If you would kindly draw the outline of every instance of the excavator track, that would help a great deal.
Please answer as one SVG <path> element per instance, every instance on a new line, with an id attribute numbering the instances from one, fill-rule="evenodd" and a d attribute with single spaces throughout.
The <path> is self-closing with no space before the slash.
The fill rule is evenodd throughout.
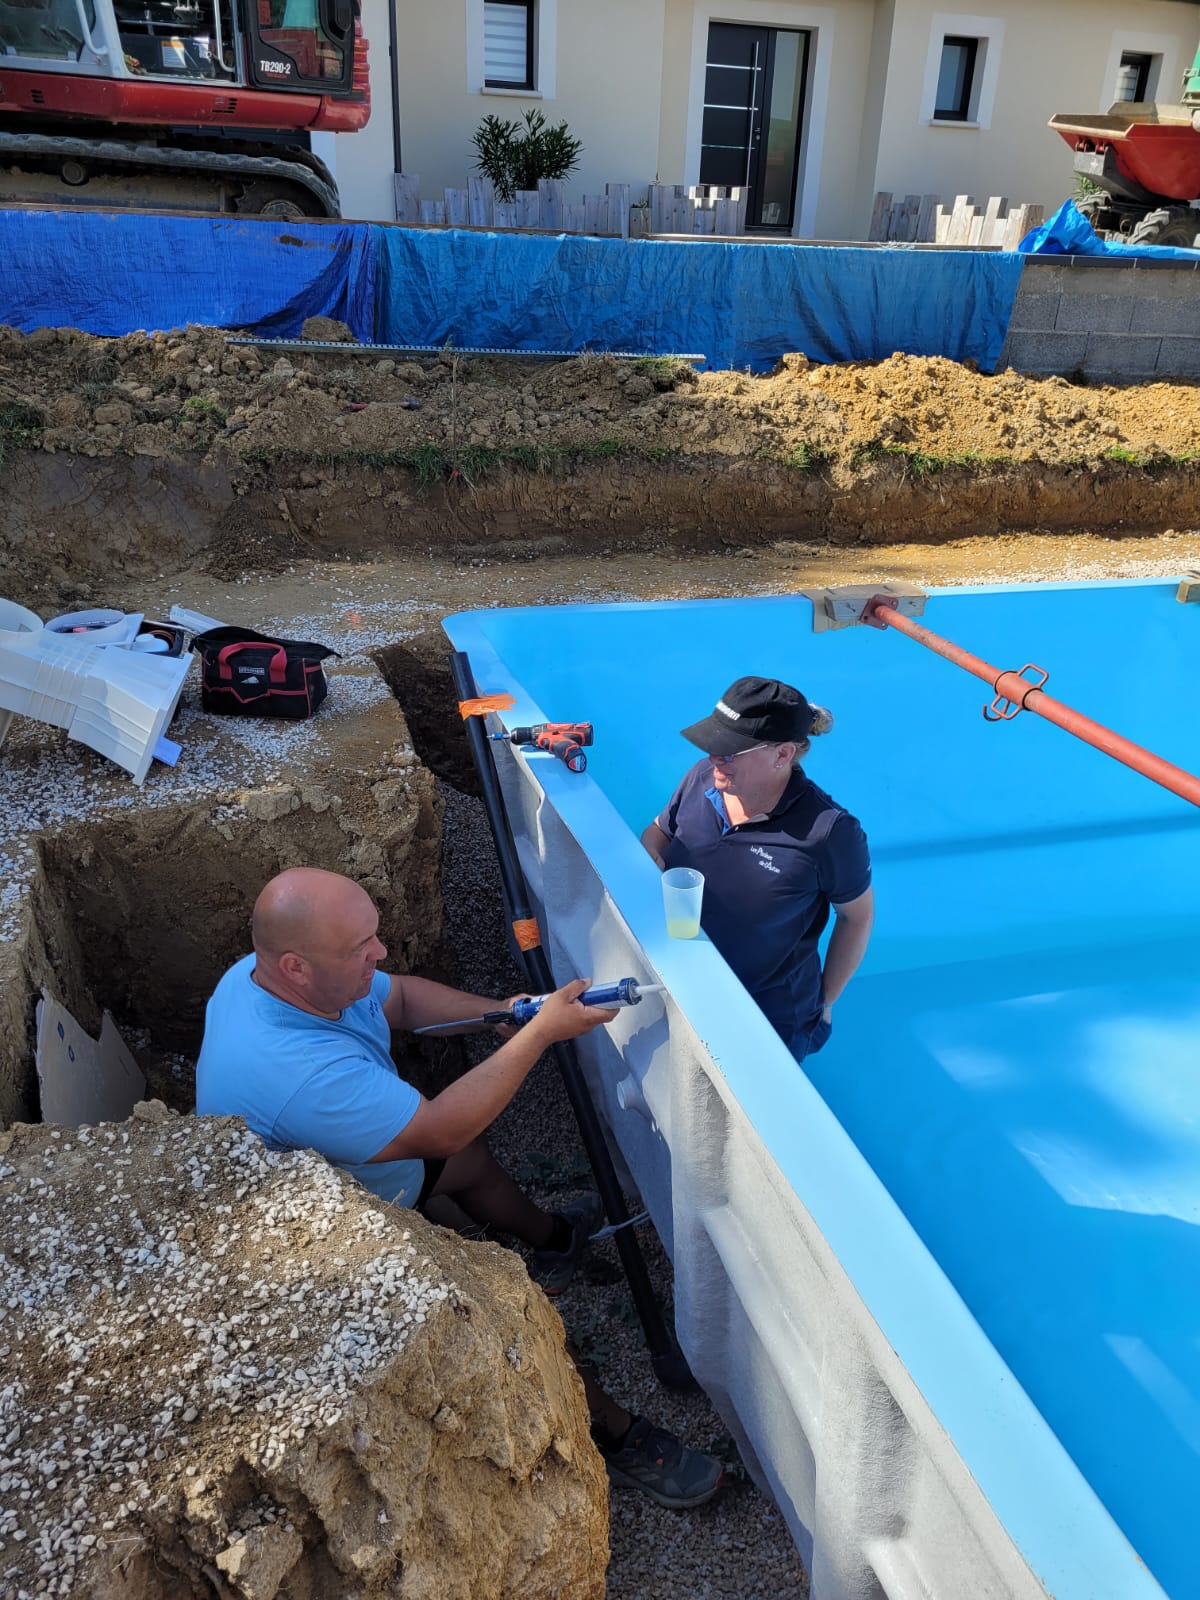
<path id="1" fill-rule="evenodd" d="M 0 129 L 0 205 L 47 203 L 73 209 L 161 209 L 288 218 L 339 216 L 340 210 L 336 189 L 321 164 L 307 155 L 303 161 L 238 152 L 229 153 L 112 139 L 93 140 L 45 133 L 16 133 Z"/>

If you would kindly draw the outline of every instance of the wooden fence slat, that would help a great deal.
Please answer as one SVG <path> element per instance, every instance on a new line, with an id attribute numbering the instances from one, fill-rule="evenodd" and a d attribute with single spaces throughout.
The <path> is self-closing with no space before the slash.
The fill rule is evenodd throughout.
<path id="1" fill-rule="evenodd" d="M 562 209 L 562 231 L 566 233 L 581 233 L 587 230 L 586 207 L 583 203 L 565 204 Z"/>
<path id="2" fill-rule="evenodd" d="M 712 205 L 696 209 L 694 223 L 694 230 L 697 234 L 712 235 L 715 231 L 715 211 Z"/>
<path id="3" fill-rule="evenodd" d="M 538 180 L 539 214 L 538 227 L 546 231 L 555 232 L 561 231 L 563 224 L 564 194 L 565 186 L 564 179 L 542 179 Z"/>
<path id="4" fill-rule="evenodd" d="M 736 209 L 735 214 L 736 222 L 734 231 L 738 234 L 744 234 L 746 229 L 746 219 L 748 207 L 749 190 L 743 187 L 730 188 L 730 199 L 734 202 Z"/>
<path id="5" fill-rule="evenodd" d="M 1007 250 L 1015 250 L 1020 240 L 1030 229 L 1041 225 L 1044 219 L 1044 208 L 1038 204 L 1027 204 L 1013 207 L 1006 222 L 1002 242 L 1003 248 Z"/>
<path id="6" fill-rule="evenodd" d="M 985 212 L 983 225 L 979 241 L 980 245 L 989 246 L 998 244 L 1002 228 L 1002 219 L 1007 215 L 1008 203 L 1007 198 L 1000 196 L 991 196 L 988 200 Z"/>
<path id="7" fill-rule="evenodd" d="M 446 219 L 451 226 L 465 226 L 469 224 L 469 193 L 467 189 L 459 188 L 446 188 L 444 192 Z"/>
<path id="8" fill-rule="evenodd" d="M 934 195 L 922 195 L 917 219 L 916 242 L 934 243 L 936 238 L 937 217 L 940 206 L 939 196 Z"/>
<path id="9" fill-rule="evenodd" d="M 420 220 L 423 224 L 432 225 L 444 225 L 446 221 L 446 205 L 444 200 L 425 200 L 420 202 Z"/>
<path id="10" fill-rule="evenodd" d="M 498 230 L 513 229 L 519 227 L 518 216 L 518 209 L 515 201 L 507 202 L 496 200 L 493 205 L 493 226 Z"/>
<path id="11" fill-rule="evenodd" d="M 517 209 L 518 223 L 520 227 L 537 230 L 540 225 L 540 209 L 541 197 L 539 190 L 516 191 L 515 202 Z"/>
<path id="12" fill-rule="evenodd" d="M 727 236 L 737 233 L 737 202 L 730 199 L 718 199 L 715 203 L 713 212 L 714 218 L 714 230 L 716 234 Z"/>
<path id="13" fill-rule="evenodd" d="M 494 211 L 495 199 L 493 180 L 480 176 L 469 179 L 468 184 L 469 207 L 470 221 L 473 226 L 490 227 L 494 225 Z"/>
<path id="14" fill-rule="evenodd" d="M 649 186 L 650 216 L 650 229 L 653 234 L 669 231 L 669 218 L 674 202 L 674 187 L 655 183 Z"/>
<path id="15" fill-rule="evenodd" d="M 694 226 L 695 204 L 690 198 L 676 196 L 667 215 L 667 224 L 663 231 L 675 233 L 692 233 Z"/>
<path id="16" fill-rule="evenodd" d="M 892 237 L 898 242 L 915 242 L 917 222 L 922 197 L 918 194 L 906 194 L 902 203 L 898 229 Z"/>
<path id="17" fill-rule="evenodd" d="M 421 221 L 420 204 L 420 175 L 413 174 L 397 173 L 394 177 L 395 207 L 396 220 L 402 222 L 417 222 Z"/>
<path id="18" fill-rule="evenodd" d="M 606 233 L 610 231 L 609 212 L 609 195 L 586 195 L 582 198 L 585 219 L 584 228 L 587 233 Z"/>
<path id="19" fill-rule="evenodd" d="M 886 242 L 889 232 L 890 216 L 893 198 L 892 193 L 887 191 L 880 191 L 875 194 L 867 239 L 871 242 Z"/>
<path id="20" fill-rule="evenodd" d="M 950 245 L 963 245 L 967 243 L 974 209 L 974 199 L 968 195 L 957 195 L 955 198 L 946 242 Z"/>
<path id="21" fill-rule="evenodd" d="M 609 205 L 609 229 L 624 238 L 628 238 L 630 233 L 631 185 L 624 183 L 610 183 L 605 186 Z"/>

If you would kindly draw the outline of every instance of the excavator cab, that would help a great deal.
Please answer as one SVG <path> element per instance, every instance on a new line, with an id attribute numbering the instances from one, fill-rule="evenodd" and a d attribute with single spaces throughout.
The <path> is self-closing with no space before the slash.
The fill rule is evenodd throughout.
<path id="1" fill-rule="evenodd" d="M 352 0 L 245 0 L 249 20 L 251 81 L 263 87 L 330 92 L 350 89 L 353 80 L 355 7 Z"/>
<path id="2" fill-rule="evenodd" d="M 358 20 L 359 0 L 0 0 L 0 204 L 28 202 L 110 207 L 156 207 L 279 217 L 340 214 L 334 176 L 310 147 L 312 131 L 350 132 L 365 125 L 370 111 L 367 48 Z"/>
<path id="3" fill-rule="evenodd" d="M 118 45 L 125 74 L 196 82 L 216 79 L 274 90 L 334 95 L 347 94 L 354 88 L 356 0 L 0 0 L 0 64 L 11 57 L 24 63 L 74 61 L 100 76 L 114 75 L 111 65 Z"/>

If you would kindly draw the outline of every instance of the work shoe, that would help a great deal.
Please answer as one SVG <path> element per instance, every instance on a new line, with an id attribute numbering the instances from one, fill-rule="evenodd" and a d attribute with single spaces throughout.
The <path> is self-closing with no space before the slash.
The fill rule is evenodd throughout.
<path id="1" fill-rule="evenodd" d="M 721 1463 L 714 1458 L 689 1448 L 669 1432 L 653 1425 L 644 1417 L 637 1417 L 621 1447 L 614 1450 L 601 1449 L 610 1480 L 617 1485 L 640 1490 L 660 1505 L 672 1509 L 687 1509 L 701 1505 L 713 1497 L 721 1487 L 724 1475 Z"/>
<path id="2" fill-rule="evenodd" d="M 572 1227 L 572 1236 L 569 1248 L 560 1252 L 545 1250 L 535 1251 L 529 1264 L 530 1275 L 548 1296 L 554 1297 L 562 1293 L 570 1285 L 586 1250 L 590 1237 L 603 1222 L 603 1206 L 597 1193 L 587 1193 L 558 1208 L 558 1212 Z"/>

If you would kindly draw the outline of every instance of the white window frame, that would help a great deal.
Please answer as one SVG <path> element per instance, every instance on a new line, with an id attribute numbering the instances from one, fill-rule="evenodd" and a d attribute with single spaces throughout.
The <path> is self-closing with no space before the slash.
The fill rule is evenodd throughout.
<path id="1" fill-rule="evenodd" d="M 558 0 L 536 0 L 533 13 L 533 63 L 534 87 L 530 89 L 488 86 L 485 82 L 484 21 L 484 0 L 466 0 L 466 53 L 467 93 L 484 96 L 530 100 L 553 99 L 556 94 L 557 28 Z"/>
<path id="2" fill-rule="evenodd" d="M 1184 67 L 1180 37 L 1121 30 L 1112 34 L 1103 83 L 1098 91 L 1097 110 L 1106 113 L 1114 102 L 1115 87 L 1122 54 L 1127 52 L 1150 56 L 1152 61 L 1147 87 L 1147 99 L 1177 102 L 1182 94 L 1182 75 Z M 1187 54 L 1189 65 L 1194 51 L 1194 39 Z"/>
<path id="3" fill-rule="evenodd" d="M 926 66 L 922 85 L 919 118 L 921 124 L 944 129 L 989 128 L 992 120 L 1006 23 L 1002 19 L 975 15 L 936 13 L 931 19 Z M 935 117 L 936 98 L 946 37 L 968 37 L 978 41 L 967 118 L 959 121 Z"/>

